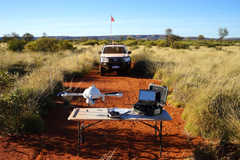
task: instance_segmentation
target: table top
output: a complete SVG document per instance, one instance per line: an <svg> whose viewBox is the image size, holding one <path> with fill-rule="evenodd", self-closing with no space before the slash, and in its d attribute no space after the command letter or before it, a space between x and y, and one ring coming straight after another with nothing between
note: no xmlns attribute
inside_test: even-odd
<svg viewBox="0 0 240 160"><path fill-rule="evenodd" d="M88 121L95 120L105 120L109 121L114 120L119 120L138 121L171 121L172 119L171 117L165 109L163 109L161 114L160 115L152 116L148 116L139 114L136 112L134 112L133 108L118 108L119 110L129 112L126 114L121 114L121 118L109 118L108 115L108 108L75 108L72 112L68 118L68 120L81 121L90 120Z"/></svg>

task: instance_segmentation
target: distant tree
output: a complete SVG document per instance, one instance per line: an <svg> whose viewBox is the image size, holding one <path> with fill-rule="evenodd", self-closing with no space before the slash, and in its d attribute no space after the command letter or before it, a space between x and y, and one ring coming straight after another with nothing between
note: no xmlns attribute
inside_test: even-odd
<svg viewBox="0 0 240 160"><path fill-rule="evenodd" d="M169 40L170 42L169 38L171 34L172 36L172 30L173 29L169 28L165 30L166 36L166 38L165 36L167 43L167 47L169 44Z"/></svg>
<svg viewBox="0 0 240 160"><path fill-rule="evenodd" d="M202 35L199 35L198 38L199 41L201 41L205 39L206 38Z"/></svg>
<svg viewBox="0 0 240 160"><path fill-rule="evenodd" d="M220 46L221 46L220 50L222 50L222 42L224 37L228 35L229 32L228 31L226 28L222 29L224 28L219 28L218 33L220 37L219 39L220 41Z"/></svg>
<svg viewBox="0 0 240 160"><path fill-rule="evenodd" d="M172 30L173 29L169 28L165 30L166 35L168 36L172 34Z"/></svg>
<svg viewBox="0 0 240 160"><path fill-rule="evenodd" d="M26 41L27 42L33 41L34 36L33 35L29 33L25 33L22 37L22 39Z"/></svg>
<svg viewBox="0 0 240 160"><path fill-rule="evenodd" d="M44 31L43 34L43 36L41 37L46 38L47 36L47 35Z"/></svg>
<svg viewBox="0 0 240 160"><path fill-rule="evenodd" d="M19 41L20 37L20 36L14 32L12 32L11 37L15 39L18 39Z"/></svg>
<svg viewBox="0 0 240 160"><path fill-rule="evenodd" d="M10 35L11 34L5 34L4 36L3 34L2 41L5 42L6 42L12 39Z"/></svg>
<svg viewBox="0 0 240 160"><path fill-rule="evenodd" d="M88 38L87 37L83 37L82 36L81 41L84 42L88 41Z"/></svg>
<svg viewBox="0 0 240 160"><path fill-rule="evenodd" d="M183 38L179 36L172 34L172 30L173 29L169 28L165 30L166 36L167 47L168 46L172 46L170 47L175 48L174 42L177 41L181 41Z"/></svg>
<svg viewBox="0 0 240 160"><path fill-rule="evenodd" d="M124 36L121 36L120 39L122 42L124 40Z"/></svg>
<svg viewBox="0 0 240 160"><path fill-rule="evenodd" d="M177 41L181 41L182 39L182 37L172 34L170 34L168 38L171 43L173 49L174 47L175 49L174 42Z"/></svg>
<svg viewBox="0 0 240 160"><path fill-rule="evenodd" d="M12 34L5 34L2 38L3 42L7 42L11 40L19 40L20 39L19 35L14 32L10 33Z"/></svg>
<svg viewBox="0 0 240 160"><path fill-rule="evenodd" d="M135 40L135 38L130 36L126 38L128 39L126 40Z"/></svg>

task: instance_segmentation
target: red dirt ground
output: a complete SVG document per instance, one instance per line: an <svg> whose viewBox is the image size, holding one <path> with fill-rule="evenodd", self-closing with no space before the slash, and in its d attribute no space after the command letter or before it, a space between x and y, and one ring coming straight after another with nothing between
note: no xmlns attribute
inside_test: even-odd
<svg viewBox="0 0 240 160"><path fill-rule="evenodd" d="M50 111L48 115L44 118L48 127L42 134L25 134L19 137L0 137L0 159L35 159L39 160L46 159L99 159L110 151L116 150L114 156L115 159L127 160L130 159L159 159L159 144L155 145L154 142L154 129L135 121L135 122L118 121L102 122L96 125L90 127L85 130L85 142L81 149L81 156L78 158L78 151L77 126L77 122L73 121L68 121L67 119L74 107L63 107L62 103L62 98L61 97L56 100L57 108ZM104 76L99 76L98 72L95 70L89 74L84 76L83 78L75 79L71 84L78 91L83 92L85 89L94 84L102 92L117 92L132 91L123 94L123 97L106 97L105 103L98 99L95 105L89 107L97 107L102 108L106 107L111 108L113 107L126 108L132 107L132 104L136 103L138 98L138 89L148 89L149 83L154 83L160 85L159 81L155 80L138 77L127 77L117 76L113 74ZM173 121L163 122L162 152L162 156L160 159L166 160L171 159L185 159L191 157L193 149L200 143L204 143L204 140L198 137L190 137L184 133L184 122L181 118L183 109L168 105L164 107L173 119ZM71 104L77 107L87 107L85 99L81 98L79 103L77 99L73 99ZM70 82L67 82L63 85L70 87ZM85 125L90 124L86 120Z"/></svg>

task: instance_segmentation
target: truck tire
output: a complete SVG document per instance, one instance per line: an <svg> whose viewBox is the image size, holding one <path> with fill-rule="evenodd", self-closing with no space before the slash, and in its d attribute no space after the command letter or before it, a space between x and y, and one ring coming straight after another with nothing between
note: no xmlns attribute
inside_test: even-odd
<svg viewBox="0 0 240 160"><path fill-rule="evenodd" d="M131 74L131 67L127 68L125 73L126 73L127 76L130 76Z"/></svg>
<svg viewBox="0 0 240 160"><path fill-rule="evenodd" d="M123 74L123 70L118 70L117 73L118 76L122 76Z"/></svg>
<svg viewBox="0 0 240 160"><path fill-rule="evenodd" d="M100 75L103 76L105 75L105 69L104 68L100 66L100 70L99 68L100 72Z"/></svg>

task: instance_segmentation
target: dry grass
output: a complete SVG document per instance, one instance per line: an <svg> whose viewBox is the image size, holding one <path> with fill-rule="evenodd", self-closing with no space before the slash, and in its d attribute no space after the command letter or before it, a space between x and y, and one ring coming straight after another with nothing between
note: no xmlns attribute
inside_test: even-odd
<svg viewBox="0 0 240 160"><path fill-rule="evenodd" d="M1 48L3 52L0 56L0 64L1 68L6 69L20 62L26 65L25 67L28 68L28 73L24 76L18 79L15 84L15 88L31 88L35 90L45 91L50 89L50 77L52 82L53 87L58 83L56 82L63 81L64 73L81 72L87 72L92 69L93 66L96 62L98 57L97 52L97 47L81 46L77 46L78 49L75 51L68 51L53 53L24 52L20 53L7 51Z"/></svg>
<svg viewBox="0 0 240 160"><path fill-rule="evenodd" d="M16 86L19 88L26 87L42 90L44 90L49 87L50 83L50 76L52 81L55 84L60 81L63 81L64 73L69 72L75 72L73 71L81 72L88 71L93 68L93 64L95 60L93 55L91 54L84 53L84 54L65 56L67 57L60 57L57 55L53 55L49 60L49 64L44 65L38 69L32 70L34 71L30 74L25 76L19 81L18 82ZM78 63L77 61L78 58Z"/></svg>
<svg viewBox="0 0 240 160"><path fill-rule="evenodd" d="M238 127L240 123L239 119L240 99L240 85L239 81L240 77L240 65L239 61L240 57L240 50L239 46L231 46L227 47L223 47L223 51L219 51L213 48L202 47L199 49L190 48L189 50L182 49L176 50L169 48L161 48L153 47L150 49L145 49L141 47L133 51L132 57L136 60L147 60L152 62L150 67L155 79L159 79L163 85L167 85L174 92L169 97L169 102L174 105L185 106L183 117L186 121L186 130L191 133L196 135L200 135L206 138L229 139L240 139L236 133L240 133L240 127ZM228 119L230 118L232 122L228 123L226 119ZM219 115L218 112L225 112Z"/></svg>
<svg viewBox="0 0 240 160"><path fill-rule="evenodd" d="M35 131L37 132L41 130L42 126L42 120L39 114L45 114L50 109L54 107L54 103L49 97L50 94L54 94L57 85L59 90L60 89L58 85L62 82L65 76L67 75L71 78L76 74L81 75L91 70L96 62L98 57L97 52L95 48L91 47L91 49L85 49L86 47L79 46L77 51L67 51L50 53L28 52L11 52L6 50L1 43L0 54L0 69L8 70L15 74L16 80L12 88L9 89L8 94L3 94L3 100L0 105L0 109L14 110L18 107L19 109L24 110L24 114L20 113L15 116L19 116L20 121L15 121L15 123L12 123L11 116L5 114L5 112L3 113L5 118L0 124L4 128L0 128L10 132L17 132L22 129L21 125L25 126L26 131L32 132ZM10 122L11 126L8 125L4 122ZM27 108L31 108L34 112L34 113L30 110ZM35 123L37 125L30 125ZM13 104L10 106L7 104ZM25 125L26 122L29 125ZM25 99L22 97L27 97Z"/></svg>

